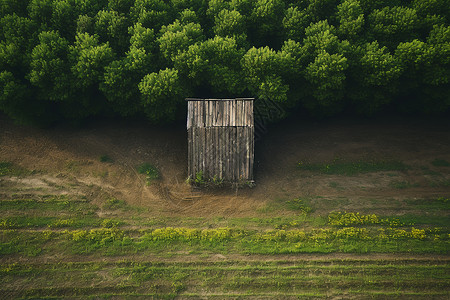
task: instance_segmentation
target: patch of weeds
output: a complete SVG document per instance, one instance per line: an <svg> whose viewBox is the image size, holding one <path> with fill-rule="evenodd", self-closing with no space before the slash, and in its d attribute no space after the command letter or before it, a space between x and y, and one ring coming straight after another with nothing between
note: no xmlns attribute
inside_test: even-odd
<svg viewBox="0 0 450 300"><path fill-rule="evenodd" d="M218 187L222 187L224 184L224 179L220 178L216 175L209 179L205 178L203 171L200 171L196 173L194 178L188 177L186 181L189 185L190 184L200 187L212 187L210 188Z"/></svg>
<svg viewBox="0 0 450 300"><path fill-rule="evenodd" d="M123 225L124 223L123 221L112 219L104 219L101 223L101 227L106 228L114 228Z"/></svg>
<svg viewBox="0 0 450 300"><path fill-rule="evenodd" d="M40 217L28 216L11 216L13 217L1 218L0 221L0 229L4 229L25 228L34 228L45 227L49 225L54 223L57 218L55 217L44 217L38 216Z"/></svg>
<svg viewBox="0 0 450 300"><path fill-rule="evenodd" d="M450 185L450 180L434 180L436 181L430 181L429 184L431 187L449 187Z"/></svg>
<svg viewBox="0 0 450 300"><path fill-rule="evenodd" d="M59 228L70 227L74 224L74 220L70 219L59 219L48 225L49 228Z"/></svg>
<svg viewBox="0 0 450 300"><path fill-rule="evenodd" d="M96 177L105 178L107 177L109 173L107 172L109 171L102 171L100 172L95 172L94 174Z"/></svg>
<svg viewBox="0 0 450 300"><path fill-rule="evenodd" d="M381 224L390 226L391 227L396 227L403 226L406 225L396 218L381 218L375 214L363 215L358 212L355 213L351 212L333 212L328 215L328 224L332 226L358 226L379 225Z"/></svg>
<svg viewBox="0 0 450 300"><path fill-rule="evenodd" d="M74 160L67 162L66 164L66 168L70 171L77 171L79 169L80 165L80 163L76 161L72 161Z"/></svg>
<svg viewBox="0 0 450 300"><path fill-rule="evenodd" d="M108 199L106 202L103 206L104 209L114 210L126 208L127 207L127 203L123 200L115 199L117 198L111 198L113 199Z"/></svg>
<svg viewBox="0 0 450 300"><path fill-rule="evenodd" d="M331 182L329 183L329 187L339 190L343 190L344 189L339 183L332 181L334 182Z"/></svg>
<svg viewBox="0 0 450 300"><path fill-rule="evenodd" d="M193 180L194 184L199 185L204 185L205 183L204 174L203 176L203 171L200 171L195 174L195 178Z"/></svg>
<svg viewBox="0 0 450 300"><path fill-rule="evenodd" d="M413 184L407 181L391 181L389 185L394 188L399 189L404 189L408 188L419 187L419 184L415 183Z"/></svg>
<svg viewBox="0 0 450 300"><path fill-rule="evenodd" d="M432 161L432 165L438 167L450 167L450 162L446 161L448 160L442 159L436 159Z"/></svg>
<svg viewBox="0 0 450 300"><path fill-rule="evenodd" d="M409 207L414 207L412 208L423 210L430 211L437 211L435 210L442 211L449 210L450 208L450 199L446 197L437 197L439 198L431 199L411 199L405 200Z"/></svg>
<svg viewBox="0 0 450 300"><path fill-rule="evenodd" d="M443 175L439 172L432 170L426 170L425 172L424 170L424 175L436 176L440 176Z"/></svg>
<svg viewBox="0 0 450 300"><path fill-rule="evenodd" d="M8 174L12 173L12 164L9 162L0 162L0 176L10 175Z"/></svg>
<svg viewBox="0 0 450 300"><path fill-rule="evenodd" d="M290 210L297 211L298 211L302 214L307 214L311 212L312 210L312 208L306 204L304 199L299 198L295 198L295 199L287 201L286 204L286 208Z"/></svg>
<svg viewBox="0 0 450 300"><path fill-rule="evenodd" d="M24 169L14 165L10 162L2 161L0 161L0 176L12 175L13 176L27 175L28 174L35 173L35 170L31 171Z"/></svg>
<svg viewBox="0 0 450 300"><path fill-rule="evenodd" d="M354 162L344 161L339 158L335 158L332 162L328 163L321 163L315 164L303 162L302 161L298 163L299 169L303 170L323 173L327 174L331 174L352 176L360 173L364 173L386 171L404 171L408 169L408 166L403 163L403 162L395 160L385 161L360 161Z"/></svg>
<svg viewBox="0 0 450 300"><path fill-rule="evenodd" d="M115 162L114 161L111 157L106 154L102 155L99 158L100 162L109 163Z"/></svg>
<svg viewBox="0 0 450 300"><path fill-rule="evenodd" d="M223 184L224 180L221 178L219 178L216 174L212 179L211 181L213 185L217 186L221 186Z"/></svg>
<svg viewBox="0 0 450 300"><path fill-rule="evenodd" d="M138 167L138 171L141 175L142 174L146 175L147 183L148 184L150 184L153 183L151 182L160 178L160 173L156 167L148 163L143 163Z"/></svg>
<svg viewBox="0 0 450 300"><path fill-rule="evenodd" d="M415 225L421 225L440 226L449 227L450 225L450 221L448 217L447 216L429 215L422 215L408 214L404 214L406 215L398 216L397 218L400 222L404 224Z"/></svg>

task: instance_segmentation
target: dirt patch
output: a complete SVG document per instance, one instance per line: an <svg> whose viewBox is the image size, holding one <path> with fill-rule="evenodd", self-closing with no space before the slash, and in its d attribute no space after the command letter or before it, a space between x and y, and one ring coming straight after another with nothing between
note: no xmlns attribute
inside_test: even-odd
<svg viewBox="0 0 450 300"><path fill-rule="evenodd" d="M448 122L444 120L422 120L416 119L338 120L316 123L309 121L287 121L267 129L268 133L256 143L255 188L207 190L193 188L185 182L187 174L187 137L185 127L157 128L140 123L126 122L98 122L79 129L67 128L39 129L15 125L5 117L0 117L0 161L7 161L33 172L25 177L0 177L1 195L26 194L30 188L42 194L74 194L87 197L95 203L100 204L111 198L123 199L131 205L145 207L156 215L211 216L249 216L262 209L270 202L278 199L309 198L347 199L339 203L342 209L352 210L368 203L367 199L378 199L434 197L450 195L450 167L435 167L430 163L437 158L450 161L450 134ZM353 161L396 159L411 167L405 171L377 172L352 176L330 175L299 170L297 164L301 161L316 163L329 162L336 158ZM144 176L136 172L138 165L148 161L160 170L163 179L148 185ZM102 154L109 156L113 162L100 162ZM329 209L340 209L330 204Z"/></svg>

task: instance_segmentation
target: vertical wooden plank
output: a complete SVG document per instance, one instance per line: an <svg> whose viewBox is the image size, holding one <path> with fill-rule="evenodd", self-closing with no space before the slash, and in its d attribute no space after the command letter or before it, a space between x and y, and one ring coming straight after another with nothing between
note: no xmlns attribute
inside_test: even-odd
<svg viewBox="0 0 450 300"><path fill-rule="evenodd" d="M251 128L250 126L246 126L246 167L245 165L246 171L246 179L249 180L250 180L250 141L250 132Z"/></svg>
<svg viewBox="0 0 450 300"><path fill-rule="evenodd" d="M256 128L252 127L250 129L250 180L253 180L253 170L255 158L255 129Z"/></svg>
<svg viewBox="0 0 450 300"><path fill-rule="evenodd" d="M250 115L251 101L245 101L245 126L250 126Z"/></svg>
<svg viewBox="0 0 450 300"><path fill-rule="evenodd" d="M208 101L209 103L209 107L208 112L210 120L209 121L209 126L214 126L214 112L213 114L214 106L214 102L212 101Z"/></svg>
<svg viewBox="0 0 450 300"><path fill-rule="evenodd" d="M209 105L208 108L209 121L208 122L209 125L207 126L213 126L213 101L210 101L208 100Z"/></svg>
<svg viewBox="0 0 450 300"><path fill-rule="evenodd" d="M236 164L238 159L237 158L236 154L238 151L238 142L236 138L236 132L238 127L233 127L232 130L233 135L232 133L233 147L234 145L233 150L231 153L231 168L230 173L231 173L233 177L233 181L236 181L237 179L237 171Z"/></svg>
<svg viewBox="0 0 450 300"><path fill-rule="evenodd" d="M253 171L254 167L254 100L250 101L250 112L249 110L250 116L250 150L249 169L249 179L253 181L254 179L254 175Z"/></svg>
<svg viewBox="0 0 450 300"><path fill-rule="evenodd" d="M196 153L195 157L196 161L196 170L195 176L200 170L200 162L201 162L200 158L201 154L200 141L200 128L198 127L196 127Z"/></svg>
<svg viewBox="0 0 450 300"><path fill-rule="evenodd" d="M195 131L194 135L195 143L194 141L195 149L195 157L194 155L195 162L194 179L199 170L199 157L200 153L199 144L199 129L198 124L199 106L199 101L195 101L194 105L195 113L195 120L194 118L195 124Z"/></svg>
<svg viewBox="0 0 450 300"><path fill-rule="evenodd" d="M227 112L228 102L229 101L226 100L222 101L222 126L229 126L227 119Z"/></svg>
<svg viewBox="0 0 450 300"><path fill-rule="evenodd" d="M214 127L214 129L216 136L216 151L214 151L214 175L218 177L219 179L220 173L220 161L222 157L221 156L223 152L223 128L219 127Z"/></svg>
<svg viewBox="0 0 450 300"><path fill-rule="evenodd" d="M217 145L215 142L215 131L213 127L210 127L210 138L208 142L210 149L209 153L210 167L212 175L213 176L215 175L216 171L216 160L215 153L217 146Z"/></svg>
<svg viewBox="0 0 450 300"><path fill-rule="evenodd" d="M217 136L218 134L220 141L221 139L221 146L219 147L216 156L217 154L217 170L219 178L222 179L224 178L224 174L223 170L224 164L224 156L226 153L226 141L224 131L224 129L219 129L221 130L217 130Z"/></svg>
<svg viewBox="0 0 450 300"><path fill-rule="evenodd" d="M215 141L214 131L214 127L209 127L208 130L210 134L210 136L207 142L208 152L208 157L207 155L209 174L209 178L213 178L215 174L215 159L214 154L216 150L217 145Z"/></svg>
<svg viewBox="0 0 450 300"><path fill-rule="evenodd" d="M234 150L233 139L233 127L229 127L226 131L226 150L224 153L224 158L225 162L224 169L225 176L228 180L232 181L233 179L232 166L231 168L232 158L232 154Z"/></svg>
<svg viewBox="0 0 450 300"><path fill-rule="evenodd" d="M190 176L191 166L190 156L191 154L191 144L190 133L190 129L188 126L187 130L188 140L187 138L188 148L188 152L187 156L188 168L187 174L188 178Z"/></svg>
<svg viewBox="0 0 450 300"><path fill-rule="evenodd" d="M194 178L197 171L197 161L196 157L197 153L196 136L197 127L192 127L192 158L191 156L192 162L192 166L191 170L193 177Z"/></svg>
<svg viewBox="0 0 450 300"><path fill-rule="evenodd" d="M202 127L207 127L206 125L207 109L207 101L200 101L202 104Z"/></svg>
<svg viewBox="0 0 450 300"><path fill-rule="evenodd" d="M198 101L200 105L199 120L199 127L205 127L204 124L205 105L205 102L203 101Z"/></svg>
<svg viewBox="0 0 450 300"><path fill-rule="evenodd" d="M230 101L230 126L235 126L234 117L234 100L232 101Z"/></svg>
<svg viewBox="0 0 450 300"><path fill-rule="evenodd" d="M234 103L235 107L234 110L236 114L235 118L236 126L241 126L241 124L239 122L239 115L241 112L240 108L239 107L239 102L237 99Z"/></svg>
<svg viewBox="0 0 450 300"><path fill-rule="evenodd" d="M246 132L247 128L248 127L244 126L242 128L242 141L241 160L242 158L241 165L241 175L244 180L248 179L247 178L246 171L246 164L247 144L247 139ZM244 119L246 114L246 112L244 115Z"/></svg>
<svg viewBox="0 0 450 300"><path fill-rule="evenodd" d="M225 101L221 100L223 101L218 101L219 103L219 110L218 114L219 122L219 126L223 126L222 127L225 125L224 120L224 107Z"/></svg>
<svg viewBox="0 0 450 300"><path fill-rule="evenodd" d="M193 101L188 101L187 104L187 122L186 127L188 130L191 126L191 116L192 118L191 109L191 102Z"/></svg>
<svg viewBox="0 0 450 300"><path fill-rule="evenodd" d="M243 126L245 127L242 127L242 164L241 162L242 170L242 175L246 181L248 179L247 174L247 140L248 142L247 135L247 126Z"/></svg>
<svg viewBox="0 0 450 300"><path fill-rule="evenodd" d="M196 101L191 101L192 116L191 121L191 125L192 127L196 127L195 117L196 115Z"/></svg>
<svg viewBox="0 0 450 300"><path fill-rule="evenodd" d="M240 164L239 162L240 176L241 180L245 180L244 169L245 159L245 135L244 137L245 130L245 126L241 126L243 127L240 127L240 147L241 147L239 155L240 155ZM244 115L244 113L242 115L242 121L243 123L245 113ZM244 108L243 111L244 112Z"/></svg>
<svg viewBox="0 0 450 300"><path fill-rule="evenodd" d="M233 101L228 101L230 100L226 101L225 113L226 115L225 121L226 126L231 126L230 123L231 125L230 116L230 112L231 102Z"/></svg>
<svg viewBox="0 0 450 300"><path fill-rule="evenodd" d="M231 150L230 141L229 137L231 125L230 124L230 111L231 101L228 100L224 102L224 126L226 126L223 131L226 131L228 135L226 139L224 139L224 142L222 148L222 160L226 159L226 157ZM223 173L222 166L221 167L221 176L223 176L222 173Z"/></svg>
<svg viewBox="0 0 450 300"><path fill-rule="evenodd" d="M216 155L218 146L218 143L216 135L216 130L215 126L210 128L211 132L211 139L210 141L211 149L210 153L209 158L211 162L211 177L212 179L215 175L216 177L217 170L217 166L216 168L217 163L217 159Z"/></svg>
<svg viewBox="0 0 450 300"><path fill-rule="evenodd" d="M235 180L233 164L234 160L234 154L236 145L235 144L234 133L235 127L230 127L228 130L227 134L227 138L229 149L226 154L226 170L227 176L231 182Z"/></svg>
<svg viewBox="0 0 450 300"><path fill-rule="evenodd" d="M222 125L221 122L220 114L222 101L215 101L215 119L216 121L215 126L220 126Z"/></svg>
<svg viewBox="0 0 450 300"><path fill-rule="evenodd" d="M199 149L198 154L198 172L202 172L203 170L203 147L202 138L203 128L198 127L198 145Z"/></svg>
<svg viewBox="0 0 450 300"><path fill-rule="evenodd" d="M204 103L204 126L207 127L209 126L209 122L208 107L208 101L203 101Z"/></svg>
<svg viewBox="0 0 450 300"><path fill-rule="evenodd" d="M241 126L240 119L241 109L240 105L240 101L238 100L237 99L235 103L236 105L235 111L236 113L236 126Z"/></svg>
<svg viewBox="0 0 450 300"><path fill-rule="evenodd" d="M230 143L230 128L227 128L223 130L223 134L224 146L221 154L222 160L222 177L226 180L230 181L230 177L228 169L229 161L229 155L231 146Z"/></svg>
<svg viewBox="0 0 450 300"><path fill-rule="evenodd" d="M237 118L237 101L235 101L237 100L233 101L233 106L232 110L233 114L233 123L234 125L232 126L238 126L236 116Z"/></svg>
<svg viewBox="0 0 450 300"><path fill-rule="evenodd" d="M197 108L196 117L196 124L197 124L196 126L200 128L201 126L200 117L202 114L203 102L201 101L196 101L196 110ZM200 133L200 131L197 132Z"/></svg>
<svg viewBox="0 0 450 300"><path fill-rule="evenodd" d="M219 123L218 117L219 101L214 101L214 126L219 126L218 121Z"/></svg>
<svg viewBox="0 0 450 300"><path fill-rule="evenodd" d="M242 161L243 147L242 132L243 128L241 125L238 129L237 139L239 144L239 150L237 154L238 158L237 166L238 174L238 179L241 180L242 178ZM242 100L241 102L241 115L240 117L242 122Z"/></svg>
<svg viewBox="0 0 450 300"><path fill-rule="evenodd" d="M232 150L232 142L231 138L232 132L232 127L230 127L226 129L226 134L225 138L226 146L224 150L223 157L223 176L226 180L231 181L232 181L232 176L230 173L230 168L229 166L230 162L230 158Z"/></svg>
<svg viewBox="0 0 450 300"><path fill-rule="evenodd" d="M208 145L210 148L210 150L208 154L208 158L210 162L210 178L213 178L216 173L216 161L215 154L217 150L217 146L215 127L210 127L211 133L211 140L210 140Z"/></svg>
<svg viewBox="0 0 450 300"><path fill-rule="evenodd" d="M215 104L214 101L210 101L209 114L210 112L210 126L215 126L214 113Z"/></svg>
<svg viewBox="0 0 450 300"><path fill-rule="evenodd" d="M248 109L247 102L249 101L242 101L243 105L243 125L241 126L247 126L247 113Z"/></svg>
<svg viewBox="0 0 450 300"><path fill-rule="evenodd" d="M245 126L245 120L244 122L245 116L245 109L244 105L245 101L241 100L240 99L241 113L240 119L241 125L241 126Z"/></svg>
<svg viewBox="0 0 450 300"><path fill-rule="evenodd" d="M205 127L205 169L206 177L204 178L210 178L215 174L212 174L212 170L213 166L211 160L211 152L213 151L214 147L214 143L211 143L211 127Z"/></svg>
<svg viewBox="0 0 450 300"><path fill-rule="evenodd" d="M198 101L194 101L193 104L194 113L193 118L193 125L194 127L198 127L198 121L197 121L199 109L198 108Z"/></svg>
<svg viewBox="0 0 450 300"><path fill-rule="evenodd" d="M191 127L191 149L192 153L190 158L191 160L191 172L192 178L194 178L196 170L196 161L195 157L196 153L196 149L195 145L196 141L195 137L196 127Z"/></svg>
<svg viewBox="0 0 450 300"><path fill-rule="evenodd" d="M250 126L254 127L254 101L252 100L253 101L249 101L249 107L250 105L249 114L250 114L249 119L250 119L249 122Z"/></svg>
<svg viewBox="0 0 450 300"><path fill-rule="evenodd" d="M215 169L218 177L220 178L223 176L223 172L222 168L223 162L224 148L225 140L224 129L222 128L216 127L215 129L217 137L217 148L215 153L216 165Z"/></svg>
<svg viewBox="0 0 450 300"><path fill-rule="evenodd" d="M240 110L240 126L244 126L244 119L245 111L244 102L243 100L239 100Z"/></svg>
<svg viewBox="0 0 450 300"><path fill-rule="evenodd" d="M195 131L195 137L196 141L195 144L196 148L195 159L196 161L195 166L196 168L194 176L200 171L200 150L201 152L200 146L200 142L199 138L200 138L199 132L200 128L198 127L196 127Z"/></svg>

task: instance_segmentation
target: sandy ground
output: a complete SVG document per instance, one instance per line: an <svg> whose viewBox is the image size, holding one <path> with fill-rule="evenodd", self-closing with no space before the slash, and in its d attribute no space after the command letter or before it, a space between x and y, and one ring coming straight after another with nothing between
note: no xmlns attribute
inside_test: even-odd
<svg viewBox="0 0 450 300"><path fill-rule="evenodd" d="M100 205L110 198L122 199L135 206L146 207L156 215L211 216L252 216L257 211L263 211L271 201L293 199L298 197L328 199L315 204L326 210L351 210L370 205L368 199L377 199L377 204L384 203L389 210L389 199L425 198L443 196L450 196L450 167L436 167L430 163L436 159L450 160L450 122L445 119L396 118L348 120L344 119L321 121L302 120L288 121L266 128L267 133L256 142L255 173L256 187L209 189L199 189L186 184L187 170L187 134L183 125L166 128L157 128L144 123L124 121L98 121L80 128L56 127L48 130L16 125L6 117L0 115L0 161L8 161L32 172L26 176L0 176L0 196L7 197L25 195L30 191L34 194L71 194L83 196ZM328 163L335 159L354 161L387 160L399 160L411 167L406 171L375 172L353 176L329 175L300 170L297 166L300 161L312 163ZM145 177L136 171L137 167L146 161L156 166L162 174L162 179L147 186ZM114 162L100 162L101 155L108 155ZM333 206L332 201L338 198L346 201L339 201L340 207ZM401 183L407 187L401 188L395 183Z"/></svg>

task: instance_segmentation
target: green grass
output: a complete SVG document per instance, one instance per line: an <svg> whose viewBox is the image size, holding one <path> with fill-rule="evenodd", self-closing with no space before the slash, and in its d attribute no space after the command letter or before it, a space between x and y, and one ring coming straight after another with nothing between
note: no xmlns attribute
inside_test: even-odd
<svg viewBox="0 0 450 300"><path fill-rule="evenodd" d="M432 161L432 165L438 167L450 167L450 162L446 161L448 160L442 159L436 159Z"/></svg>
<svg viewBox="0 0 450 300"><path fill-rule="evenodd" d="M103 208L105 209L114 210L122 209L126 209L128 205L127 204L124 200L117 199L115 198L111 198L113 199L109 199L103 204Z"/></svg>
<svg viewBox="0 0 450 300"><path fill-rule="evenodd" d="M300 170L330 174L353 176L361 173L365 173L387 171L406 171L409 167L402 162L397 160L381 161L358 161L354 162L350 161L346 161L339 159L335 159L331 162L327 163L315 163L299 162L298 166Z"/></svg>
<svg viewBox="0 0 450 300"><path fill-rule="evenodd" d="M22 199L18 199L4 200L0 201L0 211L5 211L9 210L18 211L26 211L37 210L44 211L67 212L79 212L83 214L93 214L98 208L90 204L87 200L83 199L70 199L64 196L50 196L48 197L44 197L37 199L28 198Z"/></svg>
<svg viewBox="0 0 450 300"><path fill-rule="evenodd" d="M171 299L178 295L184 298L198 298L204 295L220 298L252 297L259 298L271 297L289 299L309 297L319 299L328 296L347 296L376 295L381 297L418 295L432 297L445 297L448 293L448 285L450 266L442 261L415 260L411 266L407 260L360 260L356 259L334 260L297 260L285 261L278 259L269 262L258 260L249 262L238 260L232 260L224 262L211 262L196 260L189 262L145 262L137 263L128 261L114 262L54 263L38 265L34 264L4 265L0 270L1 286L2 295L10 295L14 298L21 297L93 297L120 296L153 297ZM23 286L17 290L15 286Z"/></svg>
<svg viewBox="0 0 450 300"><path fill-rule="evenodd" d="M263 207L258 209L258 212L263 213L269 213L286 210L296 212L301 215L306 215L314 211L310 204L310 199L302 198L296 198L287 200L281 198L276 200L269 203Z"/></svg>
<svg viewBox="0 0 450 300"><path fill-rule="evenodd" d="M109 155L105 154L103 156L102 154L99 158L100 162L109 163L115 162L114 161Z"/></svg>
<svg viewBox="0 0 450 300"><path fill-rule="evenodd" d="M424 199L409 199L404 201L409 205L407 206L412 206L416 209L424 210L429 211L437 211L435 210L441 211L450 210L450 198L446 197L436 197L438 198Z"/></svg>
<svg viewBox="0 0 450 300"><path fill-rule="evenodd" d="M149 163L143 163L137 169L140 174L142 174L146 175L147 183L147 184L151 184L154 180L156 180L160 178L160 173L158 169L154 166Z"/></svg>
<svg viewBox="0 0 450 300"><path fill-rule="evenodd" d="M335 201L341 206L345 199L298 198L277 200L268 203L267 212L260 212L253 217L234 218L216 217L183 217L149 216L145 210L134 210L123 200L112 198L97 206L85 198L48 195L34 198L0 200L0 239L0 277L2 284L0 291L7 298L127 298L131 297L164 299L183 298L245 298L322 299L327 297L386 298L406 296L411 297L445 298L449 294L450 266L447 257L450 247L450 222L447 217L450 200L445 196L426 199L408 199L398 204L408 206L408 214L399 216L381 216L370 213L338 212L320 214L314 205L321 201ZM320 256L334 253L352 255L343 260ZM385 258L357 257L369 253L391 254ZM421 258L417 255L432 255L439 254L441 259ZM414 253L417 258L405 259ZM32 258L34 263L23 262ZM219 253L222 258L215 258Z"/></svg>
<svg viewBox="0 0 450 300"><path fill-rule="evenodd" d="M10 162L6 162L2 161L0 163L0 176L4 176L10 174L12 171L12 164Z"/></svg>
<svg viewBox="0 0 450 300"><path fill-rule="evenodd" d="M398 181L397 180L390 182L389 186L390 185L392 188L401 189L406 189L415 187L419 187L419 184L415 183L411 183L408 181Z"/></svg>
<svg viewBox="0 0 450 300"><path fill-rule="evenodd" d="M4 176L8 175L13 176L19 176L27 174L31 172L23 168L17 166L10 162L4 161L0 161L0 176Z"/></svg>

